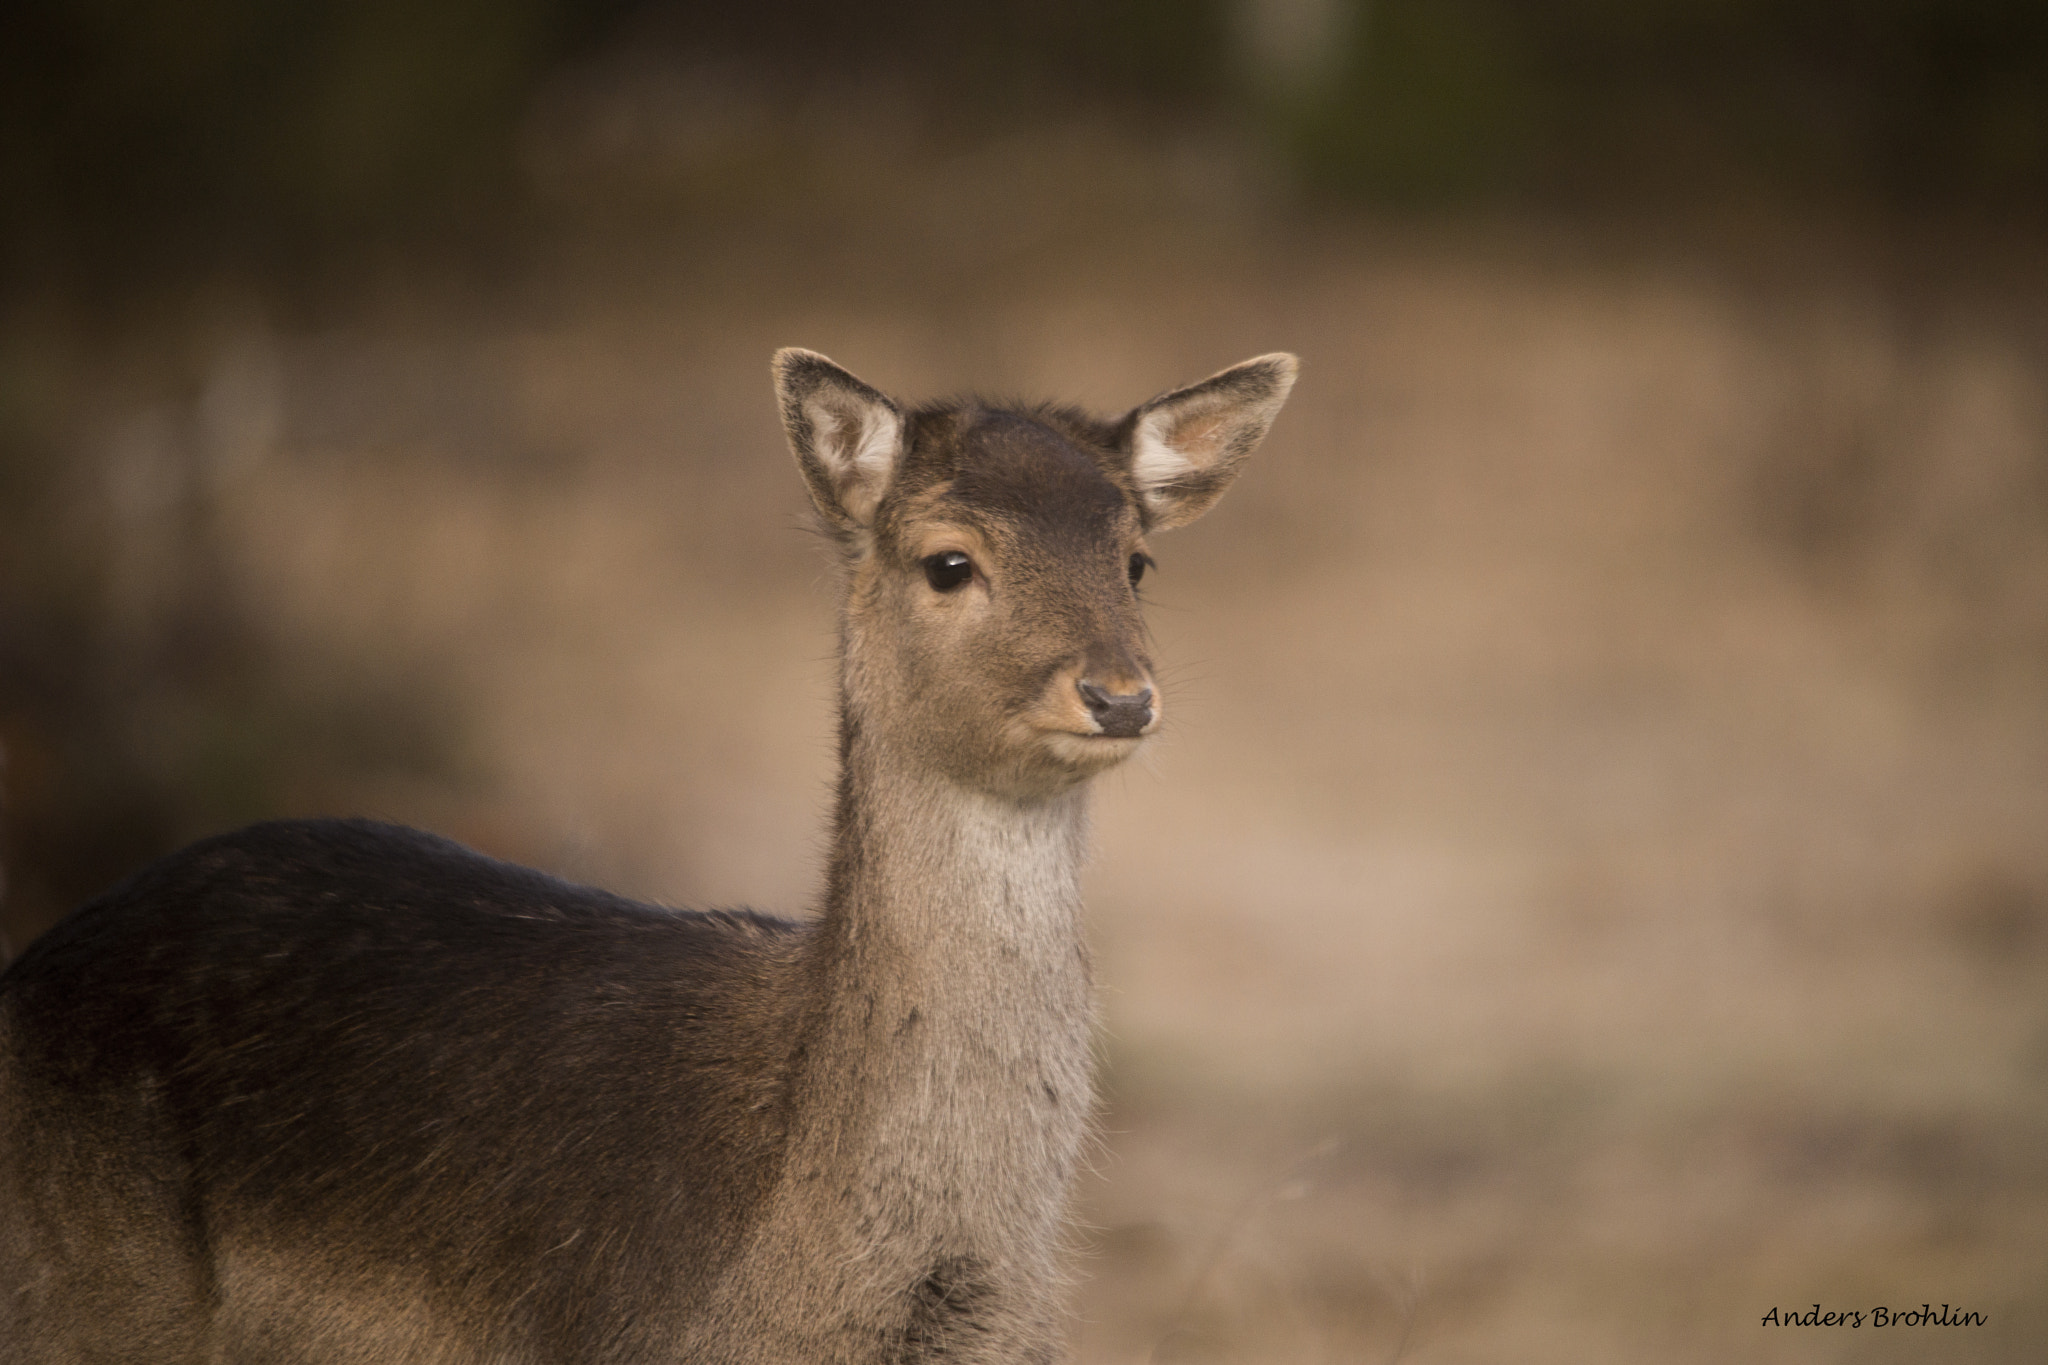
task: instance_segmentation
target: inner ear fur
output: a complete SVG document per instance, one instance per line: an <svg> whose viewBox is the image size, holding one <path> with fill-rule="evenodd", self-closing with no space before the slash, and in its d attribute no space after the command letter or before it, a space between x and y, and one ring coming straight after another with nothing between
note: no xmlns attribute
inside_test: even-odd
<svg viewBox="0 0 2048 1365"><path fill-rule="evenodd" d="M1299 362L1291 353L1273 353L1242 362L1196 384L1157 396L1132 411L1121 425L1132 477L1140 496L1148 530L1167 530L1195 520L1219 499L1268 430L1296 379Z"/></svg>
<svg viewBox="0 0 2048 1365"><path fill-rule="evenodd" d="M860 536L872 527L875 511L901 459L905 425L902 411L895 402L821 354L796 347L776 351L772 364L779 406L789 443L813 503L825 525L843 540Z"/></svg>

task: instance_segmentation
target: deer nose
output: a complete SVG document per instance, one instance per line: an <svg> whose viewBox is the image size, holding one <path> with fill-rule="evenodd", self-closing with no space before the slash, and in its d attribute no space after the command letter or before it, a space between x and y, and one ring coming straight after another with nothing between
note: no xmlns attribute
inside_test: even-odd
<svg viewBox="0 0 2048 1365"><path fill-rule="evenodd" d="M1104 736L1126 738L1140 735L1153 718L1152 702L1153 689L1145 686L1135 693L1113 694L1093 682L1081 680L1076 683L1078 692Z"/></svg>

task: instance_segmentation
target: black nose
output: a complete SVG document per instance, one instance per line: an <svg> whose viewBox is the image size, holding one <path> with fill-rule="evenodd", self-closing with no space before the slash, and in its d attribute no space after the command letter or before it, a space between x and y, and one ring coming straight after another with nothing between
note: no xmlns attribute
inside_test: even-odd
<svg viewBox="0 0 2048 1365"><path fill-rule="evenodd" d="M1137 737L1151 721L1153 690L1149 687L1127 694L1111 694L1091 681L1077 681L1077 690L1097 723L1101 734L1111 737Z"/></svg>

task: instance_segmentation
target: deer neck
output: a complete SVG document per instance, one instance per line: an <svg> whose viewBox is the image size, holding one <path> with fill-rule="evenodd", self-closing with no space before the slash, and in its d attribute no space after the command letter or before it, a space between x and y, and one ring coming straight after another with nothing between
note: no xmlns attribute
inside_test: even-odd
<svg viewBox="0 0 2048 1365"><path fill-rule="evenodd" d="M1088 967L1082 930L1079 876L1087 839L1086 787L1026 802L989 794L895 759L890 745L865 740L857 726L845 744L824 933L832 943L835 993L868 1008L894 1006L897 1027L926 1028L935 1041L968 1037L991 1046L1000 1038L1023 1048L1050 1046L1077 1030L1084 1049L1088 1024Z"/></svg>
<svg viewBox="0 0 2048 1365"><path fill-rule="evenodd" d="M1079 874L1088 833L1086 787L1026 800L992 794L896 758L893 745L868 739L858 729L846 742L836 818L828 915L842 919L854 933L905 939L941 960L998 948L1011 961L1020 952L1031 958L1071 946L1080 936ZM945 963L967 969L965 959Z"/></svg>
<svg viewBox="0 0 2048 1365"><path fill-rule="evenodd" d="M802 1012L788 1078L782 1170L743 1256L713 1290L705 1320L730 1324L751 1353L715 1359L834 1361L869 1357L840 1338L901 1332L908 1285L944 1307L956 1298L986 1320L1049 1343L1056 1335L1065 1200L1089 1124L1092 1004L1077 882L1086 829L1084 790L1033 803L1008 802L892 762L888 747L867 739L849 708L825 913L807 942Z"/></svg>
<svg viewBox="0 0 2048 1365"><path fill-rule="evenodd" d="M899 763L848 724L826 911L815 940L813 1009L792 1119L792 1174L802 1183L876 1206L851 1212L861 1226L895 1226L906 1249L946 1245L997 1261L1029 1260L1056 1241L1059 1214L1089 1118L1092 1001L1077 879L1086 838L1086 795L1081 788L1028 804L986 795Z"/></svg>

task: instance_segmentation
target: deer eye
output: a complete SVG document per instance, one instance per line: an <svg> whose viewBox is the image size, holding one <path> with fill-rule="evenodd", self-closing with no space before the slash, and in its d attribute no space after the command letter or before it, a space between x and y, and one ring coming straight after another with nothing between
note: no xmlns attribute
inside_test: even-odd
<svg viewBox="0 0 2048 1365"><path fill-rule="evenodd" d="M972 562L966 554L958 551L946 551L926 557L921 563L927 580L933 589L942 593L955 591L971 579L974 571Z"/></svg>
<svg viewBox="0 0 2048 1365"><path fill-rule="evenodd" d="M1148 567L1157 567L1149 555L1139 552L1131 554L1128 564L1128 575L1130 583L1134 586L1138 585Z"/></svg>

